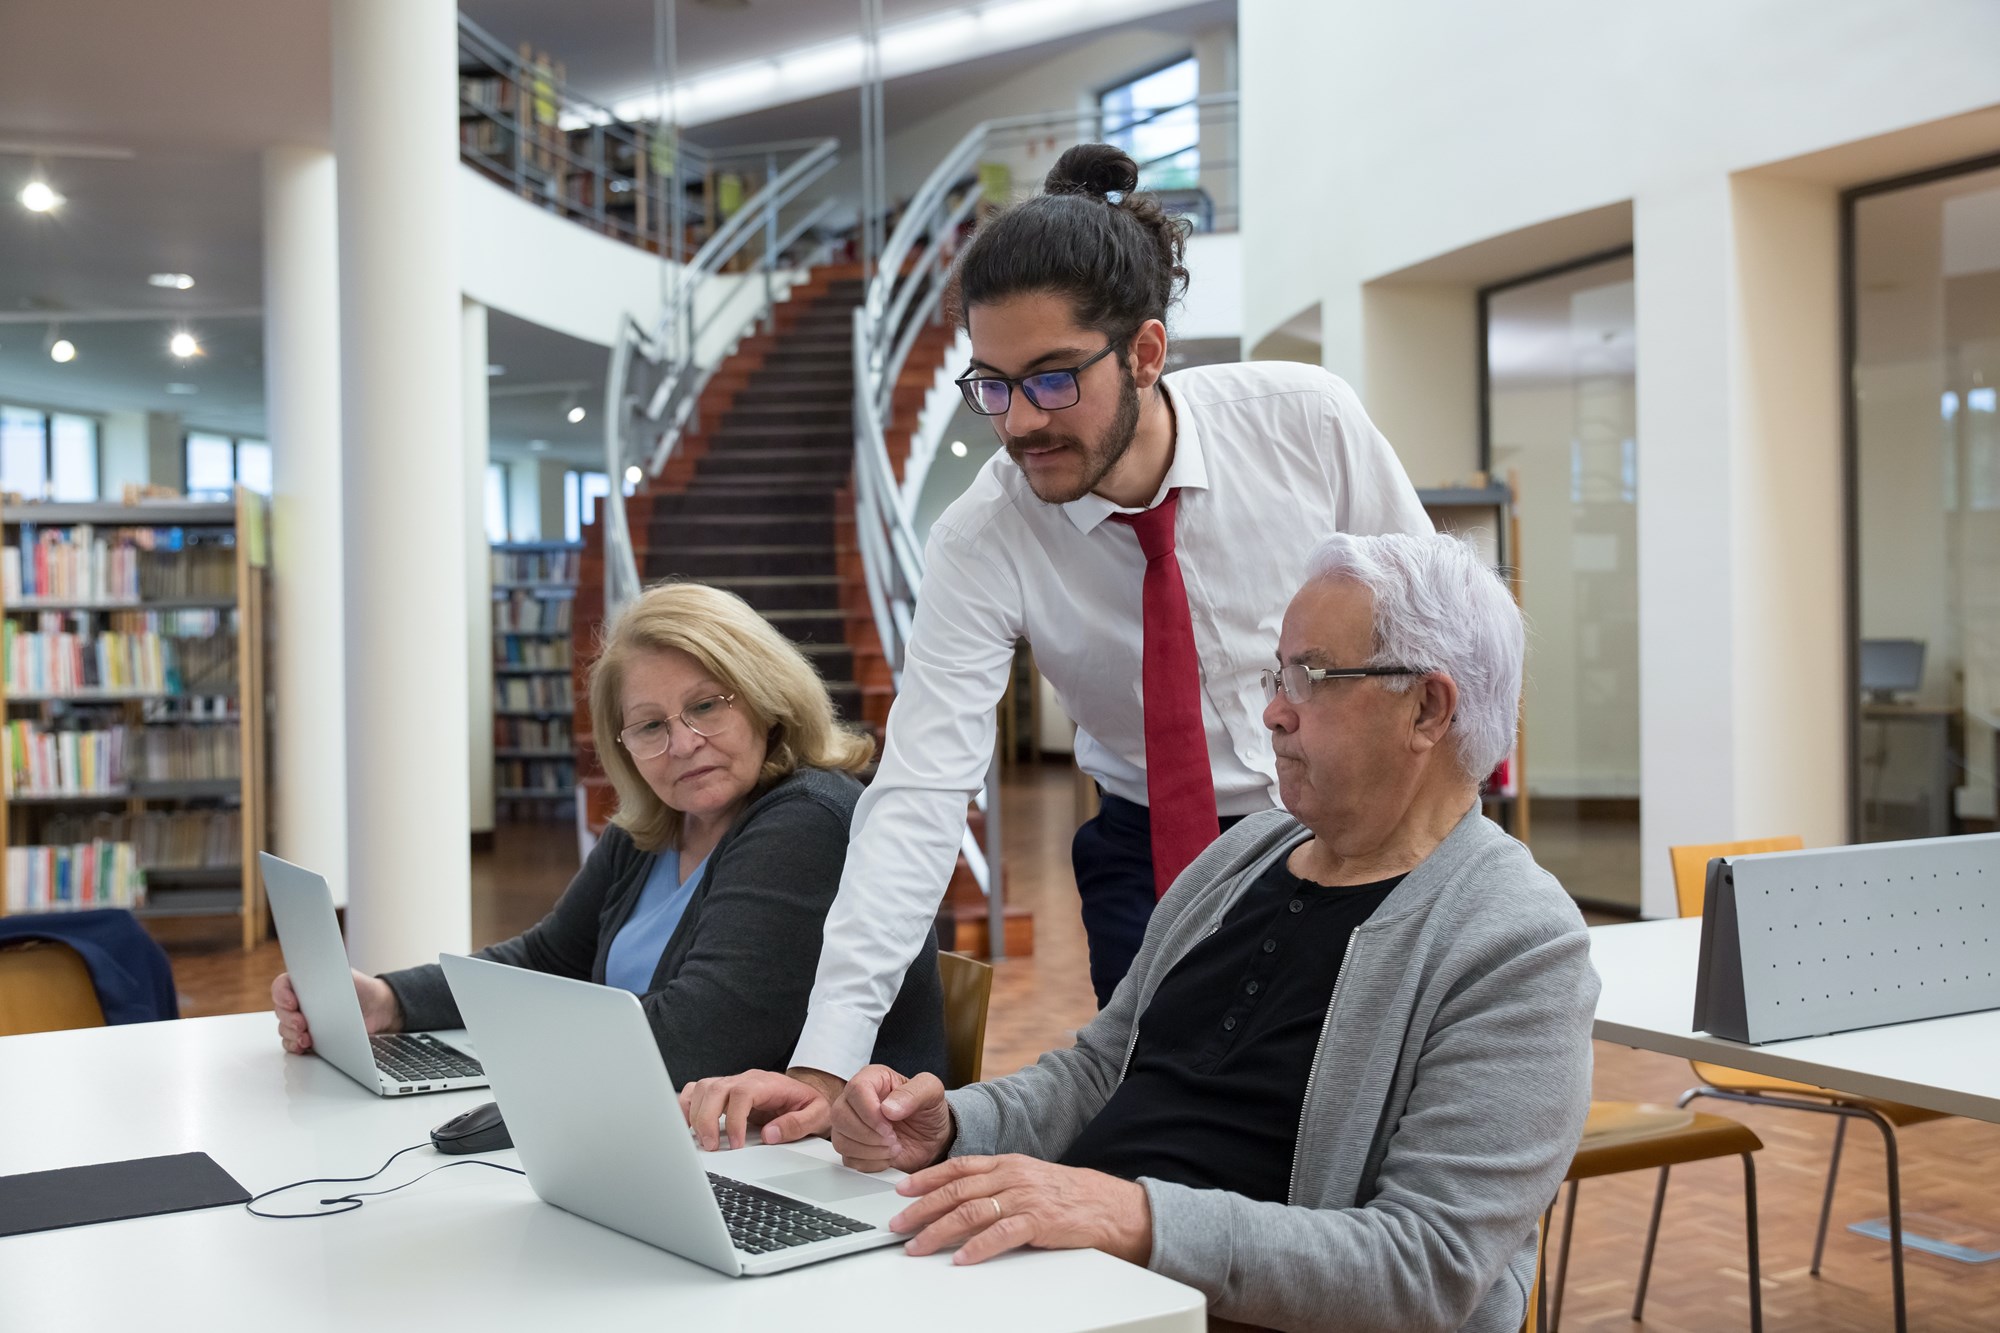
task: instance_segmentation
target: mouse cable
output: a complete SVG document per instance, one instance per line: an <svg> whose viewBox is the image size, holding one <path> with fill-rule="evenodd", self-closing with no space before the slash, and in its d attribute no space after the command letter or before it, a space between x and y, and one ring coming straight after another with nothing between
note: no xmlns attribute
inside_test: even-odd
<svg viewBox="0 0 2000 1333"><path fill-rule="evenodd" d="M353 1192L342 1196L320 1199L325 1211L282 1214L260 1210L254 1206L258 1201L282 1192L313 1183L364 1183L380 1176L402 1155L433 1145L427 1141L396 1151L376 1171L361 1177L339 1178L309 1178L276 1187L253 1196L244 1205L253 1216L273 1220L288 1220L327 1217L355 1210L363 1206L363 1199L392 1193L418 1183L433 1174L457 1166L481 1166L525 1176L525 1171L488 1161L467 1159L440 1165L402 1184L382 1190Z"/></svg>

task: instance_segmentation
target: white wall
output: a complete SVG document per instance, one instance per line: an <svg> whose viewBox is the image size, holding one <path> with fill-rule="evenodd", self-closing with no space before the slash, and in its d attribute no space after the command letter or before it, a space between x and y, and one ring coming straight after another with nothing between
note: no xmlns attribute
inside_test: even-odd
<svg viewBox="0 0 2000 1333"><path fill-rule="evenodd" d="M2000 125L1973 114L2000 103L2000 6L1972 1L1695 0L1676 6L1606 6L1583 0L1525 0L1509 6L1387 6L1351 0L1265 0L1240 10L1244 137L1244 337L1252 344L1317 298L1322 308L1324 362L1356 383L1425 481L1477 467L1477 431L1466 432L1464 378L1478 353L1473 338L1411 336L1424 320L1448 330L1476 287L1627 239L1635 243L1637 296L1643 898L1649 915L1672 913L1668 844L1797 831L1815 845L1846 838L1846 636L1841 569L1837 189L2000 147ZM1370 298L1372 284L1442 283L1428 310ZM1407 390L1431 376L1445 389L1426 406Z"/></svg>

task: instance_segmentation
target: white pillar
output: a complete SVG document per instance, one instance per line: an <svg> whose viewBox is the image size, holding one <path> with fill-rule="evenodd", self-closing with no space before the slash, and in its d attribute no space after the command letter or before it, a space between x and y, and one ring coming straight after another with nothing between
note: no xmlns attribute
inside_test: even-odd
<svg viewBox="0 0 2000 1333"><path fill-rule="evenodd" d="M273 693L272 844L279 855L326 875L337 903L347 902L347 750L344 647L343 571L336 557L342 542L339 307L335 160L325 149L281 146L266 149L263 160L266 425L273 450Z"/></svg>
<svg viewBox="0 0 2000 1333"><path fill-rule="evenodd" d="M1841 503L1838 203L1833 190L1784 181L1718 175L1635 200L1638 439L1642 911L1652 917L1676 914L1668 846L1799 833L1812 847L1846 840L1846 713L1840 664L1846 654Z"/></svg>
<svg viewBox="0 0 2000 1333"><path fill-rule="evenodd" d="M456 10L450 0L344 0L333 7L333 127L340 177L338 208L347 641L350 953L357 968L377 970L423 962L469 946L469 856L467 600L457 196Z"/></svg>
<svg viewBox="0 0 2000 1333"><path fill-rule="evenodd" d="M463 401L465 490L468 690L468 767L470 827L473 834L491 834L495 825L495 783L493 726L493 643L491 558L485 526L485 485L490 451L487 374L488 336L487 307L466 298L461 304L461 377Z"/></svg>

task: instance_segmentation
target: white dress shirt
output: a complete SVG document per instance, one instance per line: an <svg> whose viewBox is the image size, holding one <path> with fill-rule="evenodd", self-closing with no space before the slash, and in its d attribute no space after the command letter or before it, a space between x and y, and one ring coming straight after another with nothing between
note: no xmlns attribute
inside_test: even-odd
<svg viewBox="0 0 2000 1333"><path fill-rule="evenodd" d="M1019 467L1001 450L933 526L898 698L892 707L880 769L858 805L840 890L827 919L811 1009L792 1063L848 1078L869 1060L878 1026L936 913L956 861L969 802L984 780L994 746L995 710L1010 671L1017 639L1028 639L1040 670L1077 726L1076 762L1109 793L1146 804L1142 670L1144 556L1129 526L1105 521L1120 508L1094 494L1058 507L1037 499ZM1219 815L1240 815L1276 805L1275 763L1263 716L1259 671L1274 665L1282 613L1302 583L1307 553L1328 534L1433 531L1401 464L1348 385L1325 370L1297 363L1266 362L1190 368L1163 378L1176 424L1173 461L1150 507L1180 489L1176 536L1202 681L1202 706Z"/></svg>

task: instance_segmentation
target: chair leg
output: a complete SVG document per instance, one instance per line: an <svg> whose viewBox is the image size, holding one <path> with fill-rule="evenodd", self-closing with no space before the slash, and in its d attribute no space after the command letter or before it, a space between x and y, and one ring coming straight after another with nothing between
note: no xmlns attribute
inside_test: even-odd
<svg viewBox="0 0 2000 1333"><path fill-rule="evenodd" d="M1656 1242L1669 1180L1670 1167L1662 1166L1660 1173L1642 1260L1642 1264L1632 1314L1633 1321L1641 1321L1649 1282L1650 1272L1655 1253Z"/></svg>
<svg viewBox="0 0 2000 1333"><path fill-rule="evenodd" d="M1567 1265L1580 1181L1570 1181L1565 1203L1564 1218L1554 1279L1554 1291L1551 1317L1548 1326L1548 1333L1559 1333Z"/></svg>
<svg viewBox="0 0 2000 1333"><path fill-rule="evenodd" d="M1746 1239L1751 1328L1752 1333L1762 1333L1761 1306L1761 1284L1758 1210L1756 1194L1756 1177L1752 1153L1742 1153L1745 1177L1745 1205Z"/></svg>
<svg viewBox="0 0 2000 1333"><path fill-rule="evenodd" d="M1816 1240L1809 1272L1813 1276L1819 1276L1835 1187L1849 1116L1837 1116L1837 1126L1831 1156Z"/></svg>
<svg viewBox="0 0 2000 1333"><path fill-rule="evenodd" d="M1547 1251L1555 1203L1553 1198L1542 1216L1541 1240L1537 1250L1537 1262L1535 1296L1535 1333L1547 1333L1549 1326L1549 1303Z"/></svg>

